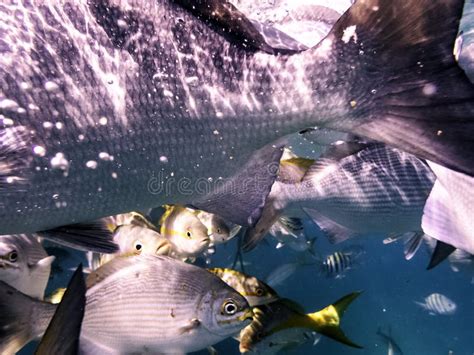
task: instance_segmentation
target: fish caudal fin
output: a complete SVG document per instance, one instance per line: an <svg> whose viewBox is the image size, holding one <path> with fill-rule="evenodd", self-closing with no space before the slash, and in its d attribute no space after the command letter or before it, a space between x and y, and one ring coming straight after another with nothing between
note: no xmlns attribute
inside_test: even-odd
<svg viewBox="0 0 474 355"><path fill-rule="evenodd" d="M363 347L351 341L344 333L340 327L340 323L345 311L355 298L356 299L362 292L354 292L347 295L320 311L309 314L308 315L312 322L312 329L319 333L324 335L344 344L356 348L361 348Z"/></svg>
<svg viewBox="0 0 474 355"><path fill-rule="evenodd" d="M113 253L118 251L118 246L113 241L113 233L109 228L106 219L100 219L98 220L86 223L80 223L63 226L58 227L50 230L38 232L40 236L55 242L59 244L80 250L87 251L91 251L101 253Z"/></svg>
<svg viewBox="0 0 474 355"><path fill-rule="evenodd" d="M79 348L79 340L86 299L85 295L86 291L86 287L82 270L82 263L75 272L69 283L62 299L34 355L63 354L78 354Z"/></svg>
<svg viewBox="0 0 474 355"><path fill-rule="evenodd" d="M25 344L42 334L46 326L42 320L38 318L38 308L50 306L43 302L39 301L24 294L0 280L0 354L13 354L20 350Z"/></svg>
<svg viewBox="0 0 474 355"><path fill-rule="evenodd" d="M355 134L381 141L415 155L438 163L448 168L474 176L474 140L472 134L474 130L474 87L458 64L453 51L464 4L463 0L366 0L358 1L343 15L323 42L331 44L331 55L335 57L341 72L350 73L350 81L357 84L351 86L348 100L353 124L345 128Z"/></svg>

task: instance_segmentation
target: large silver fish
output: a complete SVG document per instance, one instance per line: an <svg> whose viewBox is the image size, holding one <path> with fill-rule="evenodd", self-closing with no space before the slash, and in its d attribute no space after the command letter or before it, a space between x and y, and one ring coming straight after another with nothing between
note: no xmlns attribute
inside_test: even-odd
<svg viewBox="0 0 474 355"><path fill-rule="evenodd" d="M48 256L42 245L38 241L36 236L23 234L21 235L4 235L0 236L0 280L5 282L25 294L38 299L43 299L45 290L50 277L51 265L55 258L54 256Z"/></svg>
<svg viewBox="0 0 474 355"><path fill-rule="evenodd" d="M283 213L300 213L302 208L334 243L353 237L369 233L402 233L412 231L420 231L424 205L436 178L425 162L412 155L379 143L366 143L349 142L332 146L325 158L318 159L308 170L301 182L290 184L276 182L273 186L260 220L255 227L248 230L245 237L245 250L251 249L263 238L270 225Z"/></svg>
<svg viewBox="0 0 474 355"><path fill-rule="evenodd" d="M252 224L258 216L275 176L272 162L278 162L281 152L277 139L311 126L320 126L353 133L382 141L469 175L474 175L472 131L474 127L474 88L454 59L453 48L464 4L463 0L369 0L357 2L339 19L326 38L315 47L299 53L279 52L267 44L249 20L225 1L207 0L198 4L190 0L128 1L57 1L48 2L12 3L0 6L2 41L0 47L0 233L32 232L134 210L142 210L166 203L188 203L241 225Z"/></svg>
<svg viewBox="0 0 474 355"><path fill-rule="evenodd" d="M252 313L245 298L228 286L216 276L205 270L164 256L141 256L116 258L89 275L87 282L86 305L82 324L80 341L81 353L89 354L106 353L185 353L199 350L218 342L237 332L250 323ZM30 340L43 334L56 309L57 305L37 301L14 290L6 284L0 282L0 308L2 316L0 322L0 349L2 353L15 351Z"/></svg>

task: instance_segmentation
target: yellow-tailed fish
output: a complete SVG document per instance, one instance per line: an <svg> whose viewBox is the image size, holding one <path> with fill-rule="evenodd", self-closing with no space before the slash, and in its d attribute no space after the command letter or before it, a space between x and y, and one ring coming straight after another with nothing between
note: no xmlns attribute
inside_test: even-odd
<svg viewBox="0 0 474 355"><path fill-rule="evenodd" d="M18 235L4 235L0 236L0 279L20 291L34 298L43 299L45 290L50 276L51 265L55 258L54 256L49 256L34 235L20 234Z"/></svg>
<svg viewBox="0 0 474 355"><path fill-rule="evenodd" d="M240 334L240 344L239 348L242 353L261 353L270 354L275 353L282 349L308 341L315 337L311 336L311 332L315 332L329 337L337 341L352 347L359 348L362 347L349 340L340 327L341 319L346 309L355 298L359 296L360 292L355 292L345 296L334 303L317 312L306 314L302 307L290 300L282 299L276 301L259 307L254 307L254 318L251 324L243 329Z"/></svg>
<svg viewBox="0 0 474 355"><path fill-rule="evenodd" d="M227 284L245 297L250 306L258 306L272 302L278 299L279 297L276 291L263 282L254 277L232 269L224 268L212 268L208 270L216 275L220 278Z"/></svg>
<svg viewBox="0 0 474 355"><path fill-rule="evenodd" d="M80 339L81 353L185 353L203 349L236 333L249 324L253 314L245 298L207 270L164 256L141 255L116 258L90 274L87 280L86 304ZM29 341L43 334L57 306L44 302L37 301L15 290L5 283L0 282L0 329L8 331L0 332L0 353L15 352Z"/></svg>
<svg viewBox="0 0 474 355"><path fill-rule="evenodd" d="M208 230L196 215L196 211L192 209L177 205L172 206L166 206L166 210L160 220L160 234L169 240L173 247L173 255L179 258L193 258L202 254L209 247L210 241L208 234Z"/></svg>

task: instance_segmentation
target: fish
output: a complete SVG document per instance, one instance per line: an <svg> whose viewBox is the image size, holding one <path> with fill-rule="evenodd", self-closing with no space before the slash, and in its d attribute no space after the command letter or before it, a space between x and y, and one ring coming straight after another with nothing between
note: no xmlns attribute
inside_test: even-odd
<svg viewBox="0 0 474 355"><path fill-rule="evenodd" d="M334 253L327 256L322 262L321 266L321 270L327 277L340 278L344 277L346 272L351 269L357 264L359 259L363 252L361 248L353 247L344 251L338 251Z"/></svg>
<svg viewBox="0 0 474 355"><path fill-rule="evenodd" d="M254 318L251 324L246 327L241 331L239 336L240 344L239 349L241 353L275 353L282 349L314 339L311 332L316 332L349 346L357 348L362 347L351 341L343 332L340 327L341 320L347 308L355 298L359 296L360 292L355 292L345 296L334 303L319 311L307 314L304 311L301 306L290 300L286 299L281 299L265 305L254 308Z"/></svg>
<svg viewBox="0 0 474 355"><path fill-rule="evenodd" d="M34 298L43 300L46 287L50 276L51 266L56 257L48 255L41 244L34 235L22 234L17 235L0 235L0 280L5 282L14 288Z"/></svg>
<svg viewBox="0 0 474 355"><path fill-rule="evenodd" d="M205 211L196 211L196 215L203 225L204 224L206 226L208 235L210 239L210 246L226 243L237 235L241 227L237 225L233 225L227 222L222 218L215 214L209 213Z"/></svg>
<svg viewBox="0 0 474 355"><path fill-rule="evenodd" d="M309 239L306 234L301 219L293 217L281 216L271 227L268 232L278 241L276 248L278 249L287 246L298 252L308 252L314 255L314 246L317 239L316 237Z"/></svg>
<svg viewBox="0 0 474 355"><path fill-rule="evenodd" d="M419 249L421 245L423 240L427 237L423 232L406 232L408 233L396 234L398 233L391 234L383 240L383 244L390 244L397 241L401 239L403 240L404 248L404 256L406 260L411 260L416 253Z"/></svg>
<svg viewBox="0 0 474 355"><path fill-rule="evenodd" d="M210 239L207 228L196 215L196 211L192 209L181 206L175 205L173 206L167 206L166 211L162 216L160 220L160 234L172 244L172 254L181 258L193 258L205 252L208 248L210 243Z"/></svg>
<svg viewBox="0 0 474 355"><path fill-rule="evenodd" d="M390 327L388 334L384 333L380 327L377 331L377 335L378 335L383 339L386 344L387 342L388 351L387 355L401 355L404 353L403 352L400 347L394 340L392 337L391 331Z"/></svg>
<svg viewBox="0 0 474 355"><path fill-rule="evenodd" d="M0 12L4 42L0 62L0 155L2 170L0 177L0 234L10 234L42 231L135 210L143 210L164 204L184 204L213 213L238 225L254 225L277 174L270 167L279 161L285 136L315 126L337 130L380 141L468 175L474 175L472 130L473 126L474 89L452 53L464 4L463 0L371 0L357 2L344 13L324 39L315 47L302 51L280 51L269 46L248 19L233 6L214 0L207 0L199 5L187 0L127 3L115 0L105 1L83 1L75 2L2 6ZM261 178L249 184L249 176Z"/></svg>
<svg viewBox="0 0 474 355"><path fill-rule="evenodd" d="M236 270L225 268L212 268L207 270L219 277L227 284L245 297L250 306L253 307L258 306L272 302L279 298L278 293L268 285L255 277Z"/></svg>
<svg viewBox="0 0 474 355"><path fill-rule="evenodd" d="M253 314L245 298L226 284L216 276L205 270L165 256L136 255L116 258L89 275L86 281L86 302L80 337L80 353L138 353L142 352L163 353L184 353L204 349L236 333L249 324ZM37 301L15 290L1 281L0 286L0 307L2 316L0 330L0 349L3 353L16 351L30 340L43 334L58 305Z"/></svg>
<svg viewBox="0 0 474 355"><path fill-rule="evenodd" d="M456 303L443 294L437 293L433 293L424 298L423 302L414 301L415 303L425 310L431 315L452 315L456 313L457 307Z"/></svg>
<svg viewBox="0 0 474 355"><path fill-rule="evenodd" d="M427 200L423 211L422 224L422 229L428 236L474 255L474 231L472 225L474 218L474 180L471 176L450 170L432 162L428 161L430 167L436 176L436 181Z"/></svg>
<svg viewBox="0 0 474 355"><path fill-rule="evenodd" d="M173 247L169 240L160 235L160 234L153 225L143 223L135 221L134 223L120 225L114 229L114 241L119 247L119 252L112 254L100 254L98 261L95 265L94 269L98 266L102 265L116 257L122 255L128 255L132 254L141 255L171 255Z"/></svg>
<svg viewBox="0 0 474 355"><path fill-rule="evenodd" d="M269 228L282 213L294 215L307 215L325 234L331 243L339 243L347 239L359 237L365 234L390 234L422 231L421 222L426 201L436 178L426 162L412 155L380 143L356 141L338 143L330 146L324 156L319 158L308 170L301 182L292 184L275 182L268 198L260 219L254 227L247 229L244 239L244 250L248 251L254 248L265 235Z"/></svg>
<svg viewBox="0 0 474 355"><path fill-rule="evenodd" d="M35 355L64 354L79 354L79 341L86 300L86 286L82 270L82 264L80 264L73 275L67 286L67 290L64 295L51 320L36 350Z"/></svg>
<svg viewBox="0 0 474 355"><path fill-rule="evenodd" d="M290 277L300 268L305 266L312 265L316 264L316 259L310 258L304 258L295 262L285 263L279 266L269 273L265 278L265 282L272 287L275 287L282 284L286 280Z"/></svg>

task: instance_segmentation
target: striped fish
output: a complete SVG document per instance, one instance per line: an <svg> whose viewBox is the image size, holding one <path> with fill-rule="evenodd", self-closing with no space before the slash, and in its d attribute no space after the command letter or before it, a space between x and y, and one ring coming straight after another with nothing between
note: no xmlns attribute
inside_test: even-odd
<svg viewBox="0 0 474 355"><path fill-rule="evenodd" d="M358 258L361 253L360 251L339 251L327 256L322 263L322 268L323 272L326 276L331 277L339 278L343 277L344 273L355 266Z"/></svg>
<svg viewBox="0 0 474 355"><path fill-rule="evenodd" d="M109 353L184 353L200 350L220 341L237 332L248 324L252 314L246 299L227 285L216 276L203 269L163 256L140 255L116 258L89 275L87 282L86 304L80 340L81 352L86 354ZM0 283L0 329L8 331L0 331L0 353L15 352L25 343L43 334L57 306L42 302L38 302L14 290L5 283Z"/></svg>
<svg viewBox="0 0 474 355"><path fill-rule="evenodd" d="M451 315L455 313L457 309L457 306L455 302L451 300L446 296L442 294L437 293L433 293L426 297L423 302L419 302L415 301L416 305L417 304L425 310L429 312L430 315Z"/></svg>
<svg viewBox="0 0 474 355"><path fill-rule="evenodd" d="M412 155L379 143L368 143L349 142L331 146L328 152L311 166L300 183L288 184L276 182L273 186L260 220L255 227L247 230L244 248L248 250L255 246L278 216L284 213L294 215L302 214L301 209L323 230L332 243L338 243L350 238L376 233L386 235L392 233L403 233L413 231L421 231L421 222L424 206L435 180L435 176L425 162Z"/></svg>
<svg viewBox="0 0 474 355"><path fill-rule="evenodd" d="M55 258L54 256L48 256L42 245L38 241L36 237L32 235L20 234L22 235L0 235L0 280L5 282L25 294L38 299L43 299L45 290L50 276L51 265Z"/></svg>

